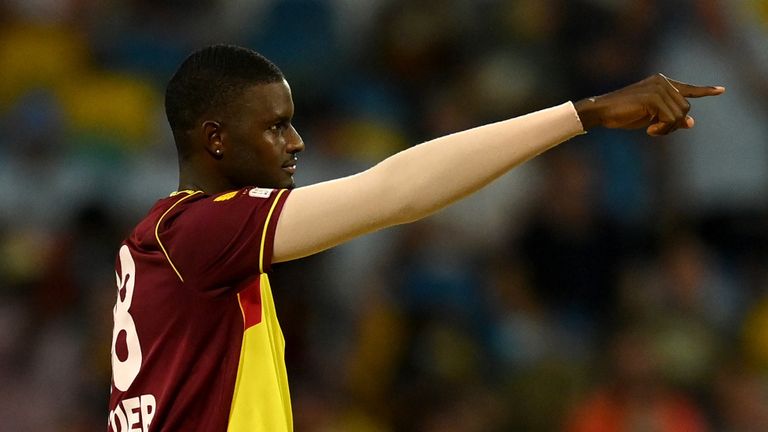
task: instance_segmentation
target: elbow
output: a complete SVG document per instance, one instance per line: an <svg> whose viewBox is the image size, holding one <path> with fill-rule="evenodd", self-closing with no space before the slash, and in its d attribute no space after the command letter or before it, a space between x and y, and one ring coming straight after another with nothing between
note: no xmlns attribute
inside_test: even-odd
<svg viewBox="0 0 768 432"><path fill-rule="evenodd" d="M388 199L392 206L389 212L391 225L399 225L414 222L423 218L434 212L428 205L428 201L418 191L411 190L407 191L401 191Z"/></svg>
<svg viewBox="0 0 768 432"><path fill-rule="evenodd" d="M383 219L375 222L376 225L385 226L399 225L416 221L427 216L435 211L434 205L430 205L431 201L426 188L417 181L413 181L413 177L400 175L392 170L390 164L382 163L372 170L373 185L376 185L373 202L377 208L376 214ZM411 178L406 182L397 179Z"/></svg>

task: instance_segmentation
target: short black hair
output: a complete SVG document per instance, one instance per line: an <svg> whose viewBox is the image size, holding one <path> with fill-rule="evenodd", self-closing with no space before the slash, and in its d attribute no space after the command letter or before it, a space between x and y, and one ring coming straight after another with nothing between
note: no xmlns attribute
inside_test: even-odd
<svg viewBox="0 0 768 432"><path fill-rule="evenodd" d="M192 129L204 114L211 112L221 112L247 88L257 84L267 84L282 81L285 77L278 67L262 55L250 49L232 45L214 45L195 51L182 63L167 85L165 96L165 108L167 119L174 134Z"/></svg>

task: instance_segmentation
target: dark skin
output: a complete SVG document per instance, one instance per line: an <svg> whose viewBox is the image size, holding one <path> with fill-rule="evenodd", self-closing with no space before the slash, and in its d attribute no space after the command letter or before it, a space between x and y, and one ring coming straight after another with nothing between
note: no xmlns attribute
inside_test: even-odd
<svg viewBox="0 0 768 432"><path fill-rule="evenodd" d="M255 85L246 89L238 100L233 102L229 113L214 114L200 121L199 126L185 134L186 143L192 150L187 158L180 160L180 174L179 189L201 190L210 194L251 186L275 188L293 188L295 184L293 177L296 168L297 154L304 150L304 143L292 124L294 108L289 85L284 81L274 83Z"/></svg>
<svg viewBox="0 0 768 432"><path fill-rule="evenodd" d="M680 128L691 128L694 124L693 118L687 115L691 107L687 99L720 95L726 90L721 86L695 86L670 79L661 74L656 74L644 80L621 89L598 97L584 99L574 104L585 130L600 126L608 128L631 129L646 128L647 135L656 136L666 135Z"/></svg>
<svg viewBox="0 0 768 432"><path fill-rule="evenodd" d="M249 186L276 188L293 188L297 154L304 150L304 143L291 123L294 111L290 88L285 81L255 85L245 90L239 100L234 101L228 114L210 114L199 122L199 126L180 137L191 150L187 156L180 159L180 176L179 189L201 190L209 194L213 194ZM723 94L725 88L715 86L696 86L672 80L658 73L637 83L604 95L578 101L574 105L585 131L598 127L629 129L645 128L650 136L666 135L678 129L694 127L694 119L687 115L691 107L687 99Z"/></svg>

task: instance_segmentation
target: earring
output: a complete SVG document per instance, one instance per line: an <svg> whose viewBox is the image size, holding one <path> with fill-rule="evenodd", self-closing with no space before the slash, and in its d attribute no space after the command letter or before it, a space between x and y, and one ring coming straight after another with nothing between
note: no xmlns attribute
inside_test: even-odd
<svg viewBox="0 0 768 432"><path fill-rule="evenodd" d="M221 155L221 149L216 149L215 151L216 155Z"/></svg>

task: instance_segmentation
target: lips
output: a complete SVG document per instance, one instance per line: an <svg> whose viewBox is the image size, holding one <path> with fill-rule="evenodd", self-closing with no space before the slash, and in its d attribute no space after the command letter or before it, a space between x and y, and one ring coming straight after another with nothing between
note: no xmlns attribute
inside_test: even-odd
<svg viewBox="0 0 768 432"><path fill-rule="evenodd" d="M282 166L282 169L292 175L296 172L297 160L298 159L293 159L288 162Z"/></svg>

